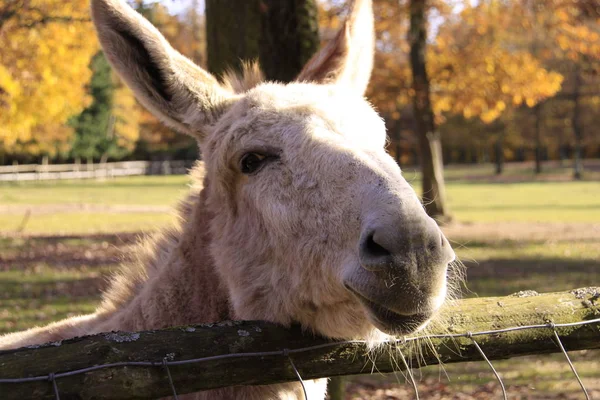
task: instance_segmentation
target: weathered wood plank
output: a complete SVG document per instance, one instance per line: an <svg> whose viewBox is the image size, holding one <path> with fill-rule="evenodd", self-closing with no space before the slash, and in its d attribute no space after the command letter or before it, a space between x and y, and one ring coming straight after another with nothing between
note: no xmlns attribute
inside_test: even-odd
<svg viewBox="0 0 600 400"><path fill-rule="evenodd" d="M379 372L389 372L401 366L398 349L415 365L419 364L416 354L420 354L421 363L433 364L480 360L480 355L469 338L431 338L432 347L422 340L401 345L392 344L367 356L367 347L361 342L334 342L304 334L297 328L287 329L267 323L247 321L134 333L108 333L74 339L34 348L0 351L0 399L54 399L51 383L47 380L22 383L2 383L2 379L42 376L118 362L154 361L157 366L123 366L99 369L81 374L59 377L56 381L62 399L144 399L170 395L171 391L165 369L160 365L164 358L174 362L221 355L231 355L226 358L213 358L205 361L169 367L175 386L180 394L224 386L264 384L297 380L288 359L281 351L287 348L303 379L331 376L370 373L373 359ZM557 324L578 322L600 317L600 287L573 291L521 297L517 296L461 300L447 309L449 333L477 332L525 325L546 324L551 321ZM550 327L475 337L490 360L530 354L558 352ZM572 350L600 348L600 323L557 329L566 348ZM271 356L230 356L235 353L274 352ZM297 349L312 347L302 352Z"/></svg>

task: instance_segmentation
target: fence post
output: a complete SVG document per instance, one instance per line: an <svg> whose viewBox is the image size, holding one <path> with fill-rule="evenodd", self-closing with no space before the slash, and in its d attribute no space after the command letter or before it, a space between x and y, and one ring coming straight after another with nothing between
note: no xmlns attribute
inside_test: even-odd
<svg viewBox="0 0 600 400"><path fill-rule="evenodd" d="M75 160L75 178L81 178L81 159L78 157L76 157Z"/></svg>
<svg viewBox="0 0 600 400"><path fill-rule="evenodd" d="M49 178L48 167L49 163L49 159L47 155L44 155L42 159L42 170L41 179L47 179Z"/></svg>
<svg viewBox="0 0 600 400"><path fill-rule="evenodd" d="M14 160L12 164L15 168L14 174L16 182L17 180L18 182L20 178L19 178L18 161Z"/></svg>
<svg viewBox="0 0 600 400"><path fill-rule="evenodd" d="M165 159L162 163L162 175L171 175L170 161L166 160Z"/></svg>

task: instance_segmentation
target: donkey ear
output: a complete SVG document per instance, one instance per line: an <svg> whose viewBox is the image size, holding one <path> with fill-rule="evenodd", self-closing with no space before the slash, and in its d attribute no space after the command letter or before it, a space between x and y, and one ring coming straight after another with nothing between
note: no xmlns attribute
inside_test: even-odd
<svg viewBox="0 0 600 400"><path fill-rule="evenodd" d="M349 17L334 38L314 55L303 68L296 80L301 81L310 81L320 83L336 83L349 86L361 94L365 92L370 78L373 65L374 51L374 20L371 0L354 0Z"/></svg>
<svg viewBox="0 0 600 400"><path fill-rule="evenodd" d="M205 126L214 123L232 101L234 96L219 85L215 78L173 49L164 38L150 23L121 0L91 0L92 17L105 55L120 76L134 92L139 101L153 113L167 124L182 132L198 137L202 136Z"/></svg>

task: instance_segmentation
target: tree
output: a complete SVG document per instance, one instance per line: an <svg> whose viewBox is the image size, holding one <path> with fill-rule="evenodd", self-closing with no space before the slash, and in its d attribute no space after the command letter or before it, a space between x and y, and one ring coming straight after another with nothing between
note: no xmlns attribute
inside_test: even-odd
<svg viewBox="0 0 600 400"><path fill-rule="evenodd" d="M462 124L480 125L472 118L476 118L485 124L480 127L485 131L493 131L495 154L504 156L504 135L495 127L489 128L499 117L524 104L531 106L555 94L560 88L562 80L561 74L548 70L523 47L517 35L509 34L513 23L522 19L512 17L512 3L491 1L465 2L461 11L456 11L448 2L430 1L425 3L426 13L438 21L435 34L429 32L427 50L427 72L431 87L430 100L436 125L441 126L453 115L463 115ZM409 134L408 121L402 121L403 116L412 114L410 107L414 94L409 57L409 44L406 39L409 26L406 22L408 13L407 1L393 2L378 0L375 2L376 14L377 48L375 67L369 97L392 125L401 124L400 130ZM460 136L462 145L471 140L460 132L468 129L464 125L451 133L453 138ZM392 146L396 144L397 138L392 137ZM411 140L403 133L403 141ZM453 124L460 120L454 119Z"/></svg>
<svg viewBox="0 0 600 400"><path fill-rule="evenodd" d="M580 179L582 172L581 155L582 151L583 127L581 122L582 82L586 74L599 72L598 61L600 61L600 10L596 0L558 0L543 3L521 0L515 2L508 14L512 23L509 31L523 38L527 38L530 52L539 61L568 71L570 93L564 93L573 103L573 110L570 123L575 140L574 163L574 179ZM541 172L541 151L542 133L540 129L541 104L535 107L536 123L536 172ZM568 64L567 68L562 68L560 64ZM595 61L597 66L589 68Z"/></svg>
<svg viewBox="0 0 600 400"><path fill-rule="evenodd" d="M122 158L132 151L139 136L139 129L138 125L139 111L134 95L128 88L121 83L117 76L113 73L109 64L101 50L93 58L90 67L93 73L88 90L93 99L91 104L78 115L70 119L70 125L75 129L75 133L70 152L71 156L75 158L94 159Z"/></svg>
<svg viewBox="0 0 600 400"><path fill-rule="evenodd" d="M114 87L112 77L111 67L101 51L93 57L90 67L93 73L89 86L89 92L92 98L92 103L79 114L71 119L70 124L75 130L74 139L71 148L71 155L76 158L82 158L87 159L100 158L106 149L108 132L114 124L111 113L113 105Z"/></svg>
<svg viewBox="0 0 600 400"><path fill-rule="evenodd" d="M426 17L426 0L410 0L410 27L408 40L410 44L410 58L413 81L412 88L414 92L413 101L414 114L417 134L419 138L421 169L422 173L423 202L428 215L442 222L450 218L446 203L441 143L440 135L435 126L434 116L430 99L430 87L426 67L426 42L427 38Z"/></svg>
<svg viewBox="0 0 600 400"><path fill-rule="evenodd" d="M19 0L0 2L0 81L0 148L4 151L26 151L34 153L45 152L52 154L66 150L73 130L66 123L69 117L80 112L91 100L85 89L92 73L88 67L91 58L99 49L89 16L87 0L64 1L60 0Z"/></svg>
<svg viewBox="0 0 600 400"><path fill-rule="evenodd" d="M219 77L229 68L239 71L243 61L251 61L258 60L267 79L285 82L292 81L319 46L318 33L317 6L315 0L251 0L235 3L218 0L206 0L208 70Z"/></svg>

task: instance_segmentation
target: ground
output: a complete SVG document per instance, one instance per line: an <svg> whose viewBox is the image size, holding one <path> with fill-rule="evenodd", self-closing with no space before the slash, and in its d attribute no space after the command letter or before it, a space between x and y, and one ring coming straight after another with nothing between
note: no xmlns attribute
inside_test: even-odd
<svg viewBox="0 0 600 400"><path fill-rule="evenodd" d="M124 249L144 233L173 222L172 206L185 195L189 181L185 176L122 178L106 181L36 182L0 185L0 333L23 329L73 315L93 311L108 274L118 266ZM494 178L492 166L448 168L448 198L455 222L444 228L459 257L468 266L468 281L465 296L507 295L525 289L547 292L600 284L600 188L597 171L590 174L587 181L575 182L569 180L569 173L558 165L549 166L546 174L536 178L525 167L508 165L506 176ZM582 398L576 383L562 354L493 362L506 384L511 398L543 399ZM500 396L499 387L488 367L483 362L445 365L445 372L436 366L421 369L417 374L421 398L442 399L483 399ZM412 387L404 383L403 377L373 375L352 378L348 386L348 399L400 399L413 397ZM589 391L600 397L600 353L588 351L572 354L573 360ZM418 174L406 167L404 176L418 187Z"/></svg>

